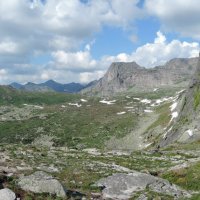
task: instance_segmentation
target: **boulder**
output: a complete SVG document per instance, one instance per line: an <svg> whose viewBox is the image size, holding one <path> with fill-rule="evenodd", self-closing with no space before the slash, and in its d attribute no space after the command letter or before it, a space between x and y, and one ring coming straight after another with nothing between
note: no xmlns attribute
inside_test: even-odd
<svg viewBox="0 0 200 200"><path fill-rule="evenodd" d="M0 192L0 200L15 200L16 198L16 197L15 193L11 190L7 188L3 188L5 189L1 189Z"/></svg>
<svg viewBox="0 0 200 200"><path fill-rule="evenodd" d="M66 197L66 192L64 188L59 181L54 178L50 175L42 171L38 171L33 174L28 176L20 177L18 184L22 190L29 191L36 193L45 193L54 194L58 196L59 197Z"/></svg>
<svg viewBox="0 0 200 200"><path fill-rule="evenodd" d="M141 173L136 171L132 171L134 172L128 174L120 173L115 174L106 178L101 179L95 184L98 186L104 189L102 191L103 195L103 199L119 199L123 200L131 198L136 192L145 190L147 188L155 192L173 196L175 200L177 198L189 197L190 195L189 193L183 190L177 186L173 184L171 184L167 181L163 179L156 177L153 176L149 174Z"/></svg>

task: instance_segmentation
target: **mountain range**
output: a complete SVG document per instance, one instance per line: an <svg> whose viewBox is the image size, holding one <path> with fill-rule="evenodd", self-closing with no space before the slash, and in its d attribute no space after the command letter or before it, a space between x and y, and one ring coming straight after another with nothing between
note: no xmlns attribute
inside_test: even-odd
<svg viewBox="0 0 200 200"><path fill-rule="evenodd" d="M83 84L77 83L71 82L73 83L63 84L59 83L53 80L49 80L43 83L38 84L30 82L27 83L23 85L15 82L14 82L9 85L13 87L13 88L22 90L26 91L35 92L33 91L42 92L46 92L51 91L67 93L76 93L85 88L88 87L88 86ZM89 83L89 86L92 84L93 83Z"/></svg>
<svg viewBox="0 0 200 200"><path fill-rule="evenodd" d="M84 94L95 95L93 94L107 96L113 95L120 92L125 92L137 90L151 90L155 88L171 87L178 86L183 87L187 86L193 73L194 73L198 60L198 58L176 58L169 61L164 65L151 68L145 68L139 65L135 62L128 62L130 63L120 62L112 63L105 75L93 85L89 87L85 88L81 91Z"/></svg>

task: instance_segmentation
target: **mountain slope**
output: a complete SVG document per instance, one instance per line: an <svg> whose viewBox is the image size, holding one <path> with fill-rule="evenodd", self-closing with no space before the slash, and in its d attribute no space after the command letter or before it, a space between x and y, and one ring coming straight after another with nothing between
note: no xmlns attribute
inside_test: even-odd
<svg viewBox="0 0 200 200"><path fill-rule="evenodd" d="M54 91L49 87L45 86L36 84L34 83L28 82L28 83L20 87L22 88L19 89L31 92L47 92Z"/></svg>
<svg viewBox="0 0 200 200"><path fill-rule="evenodd" d="M200 57L199 57L195 73L194 74L188 88L185 93L182 97L179 104L180 108L178 114L179 115L172 128L172 129L161 142L160 146L165 146L174 142L177 141L177 142L186 143L200 140L200 87Z"/></svg>
<svg viewBox="0 0 200 200"><path fill-rule="evenodd" d="M173 86L175 85L184 87L188 84L189 80L195 69L197 62L197 58L186 59L182 58L177 58L171 60L164 65L149 69L139 66L136 62L126 63L121 62L117 63L112 63L106 74L96 84L91 86L86 89L82 90L82 93L88 94L111 95L119 92L123 92L129 90L141 90L151 89L159 87Z"/></svg>
<svg viewBox="0 0 200 200"><path fill-rule="evenodd" d="M57 82L53 80L49 80L43 83L37 84L29 82L27 84L23 85L16 83L15 82L10 84L10 86L16 89L25 90L25 91L34 92L47 92L51 91L67 93L76 93L83 89L84 88L89 87L92 83L87 86L84 85L79 83L74 83L74 82L66 84L62 84Z"/></svg>

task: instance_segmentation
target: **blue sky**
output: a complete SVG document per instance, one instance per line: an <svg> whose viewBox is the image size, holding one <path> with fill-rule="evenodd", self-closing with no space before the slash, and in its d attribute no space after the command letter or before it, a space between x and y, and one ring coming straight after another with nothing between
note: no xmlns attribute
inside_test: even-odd
<svg viewBox="0 0 200 200"><path fill-rule="evenodd" d="M166 1L160 0L54 0L23 0L19 2L18 0L0 1L0 84L7 84L14 81L24 83L29 81L36 82L42 82L51 79L64 83L73 82L71 81L86 83L95 79L101 78L112 62L128 62L135 61L139 64L148 68L163 64L174 57L184 57L188 58L197 56L199 51L200 29L199 23L200 19L199 0L170 0Z"/></svg>

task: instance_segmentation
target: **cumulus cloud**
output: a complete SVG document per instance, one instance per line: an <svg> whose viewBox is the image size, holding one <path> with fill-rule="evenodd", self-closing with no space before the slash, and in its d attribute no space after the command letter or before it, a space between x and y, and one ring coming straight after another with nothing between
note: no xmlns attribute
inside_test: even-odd
<svg viewBox="0 0 200 200"><path fill-rule="evenodd" d="M87 50L85 51L71 52L59 51L53 52L52 55L54 59L56 68L61 69L68 69L72 71L81 70L85 70L83 69L90 70L91 68L93 69L95 68L97 64L96 60L92 59L90 52ZM88 44L86 47L89 48Z"/></svg>
<svg viewBox="0 0 200 200"><path fill-rule="evenodd" d="M55 69L69 70L69 74L74 70L84 69L84 73L87 68L94 71L97 63L91 56L90 51L91 45L87 45L85 50L80 51L80 46L84 44L87 41L94 38L94 34L102 30L102 27L107 26L112 26L119 27L123 29L129 29L136 18L140 17L141 10L137 6L139 0L131 0L127 1L121 0L90 0L84 3L80 0L48 0L44 1L38 0L24 0L19 2L18 0L8 0L0 2L0 65L7 69L8 73L11 77L6 80L10 80L12 79L17 81L21 79L21 82L29 78L30 71L32 74L31 80L34 81L38 79L37 73L41 74L41 71L46 70L48 65L51 71L55 70L52 64L56 64ZM54 60L46 66L37 66L30 64L30 58L36 55L42 55L47 54L52 55ZM43 79L48 77L52 77L51 73L48 75L43 75ZM25 68L24 65L29 65L30 67ZM24 77L26 72L27 74L26 78Z"/></svg>
<svg viewBox="0 0 200 200"><path fill-rule="evenodd" d="M128 62L135 61L139 64L146 67L152 67L163 64L169 60L173 58L181 58L179 57L187 58L194 57L198 56L199 48L200 50L199 43L195 42L182 42L178 40L173 40L169 42L167 41L166 37L162 32L158 31L153 43L148 43L142 46L138 47L135 51L130 54L125 54L125 53L117 55L118 56L109 56L103 59L112 62L116 61L123 62Z"/></svg>
<svg viewBox="0 0 200 200"><path fill-rule="evenodd" d="M177 1L171 0L166 0L168 1L160 0L146 0L145 3L145 7L149 14L153 15L159 18L161 22L163 29L170 31L173 31L179 33L183 36L187 36L192 37L198 39L200 39L200 28L199 24L200 18L200 11L199 0L175 0Z"/></svg>

